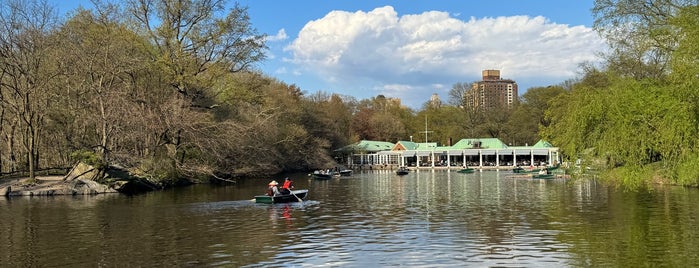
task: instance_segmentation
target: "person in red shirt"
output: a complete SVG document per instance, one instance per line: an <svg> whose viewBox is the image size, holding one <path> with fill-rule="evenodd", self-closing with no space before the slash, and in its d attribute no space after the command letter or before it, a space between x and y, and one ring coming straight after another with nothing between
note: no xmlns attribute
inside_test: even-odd
<svg viewBox="0 0 699 268"><path fill-rule="evenodd" d="M284 194L289 194L291 190L292 189L294 188L293 183L292 179L291 181L288 177L286 178L285 179L284 183L282 186L281 193Z"/></svg>

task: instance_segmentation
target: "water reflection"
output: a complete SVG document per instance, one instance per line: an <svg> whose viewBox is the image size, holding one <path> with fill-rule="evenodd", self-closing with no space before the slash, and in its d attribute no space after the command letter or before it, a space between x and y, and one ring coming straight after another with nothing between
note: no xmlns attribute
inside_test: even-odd
<svg viewBox="0 0 699 268"><path fill-rule="evenodd" d="M694 250L699 244L699 233L696 229L698 190L672 187L639 193L619 192L590 181L540 180L513 178L509 172L478 172L470 174L443 171L421 170L401 177L390 171L357 172L351 176L322 181L310 179L302 174L290 174L299 189L309 189L309 200L299 203L266 205L255 203L249 199L263 191L270 178L250 179L234 185L216 187L203 185L131 197L115 195L84 197L32 198L0 199L0 236L6 241L0 244L0 263L12 266L211 266L238 267L291 266L437 266L441 267L486 266L678 266L699 262Z"/></svg>

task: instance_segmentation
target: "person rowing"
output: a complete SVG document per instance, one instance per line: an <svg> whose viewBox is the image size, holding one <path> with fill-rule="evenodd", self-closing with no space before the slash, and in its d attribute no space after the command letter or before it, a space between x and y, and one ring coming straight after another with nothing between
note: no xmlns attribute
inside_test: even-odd
<svg viewBox="0 0 699 268"><path fill-rule="evenodd" d="M290 194L292 189L294 188L293 183L293 181L287 177L284 182L284 183L281 188L281 194Z"/></svg>

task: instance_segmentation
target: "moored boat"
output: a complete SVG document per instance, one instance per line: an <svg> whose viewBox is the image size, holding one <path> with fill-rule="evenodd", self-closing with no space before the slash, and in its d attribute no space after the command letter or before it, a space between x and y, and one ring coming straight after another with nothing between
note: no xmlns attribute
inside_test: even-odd
<svg viewBox="0 0 699 268"><path fill-rule="evenodd" d="M555 174L532 174L532 178L535 179L551 179L555 177Z"/></svg>
<svg viewBox="0 0 699 268"><path fill-rule="evenodd" d="M327 180L331 179L333 176L333 172L319 171L315 171L315 172L310 174L314 179Z"/></svg>
<svg viewBox="0 0 699 268"><path fill-rule="evenodd" d="M471 168L463 168L459 170L458 169L457 173L474 173L475 171L475 169Z"/></svg>
<svg viewBox="0 0 699 268"><path fill-rule="evenodd" d="M410 170L406 167L404 166L402 166L398 168L396 172L397 175L405 175L409 174Z"/></svg>
<svg viewBox="0 0 699 268"><path fill-rule="evenodd" d="M301 202L307 197L308 193L307 188L302 190L292 190L289 194L285 194L273 196L265 195L259 195L255 196L255 203L263 203L267 204L280 203L297 202Z"/></svg>
<svg viewBox="0 0 699 268"><path fill-rule="evenodd" d="M537 173L543 170L544 170L549 173L554 170L558 169L559 166L548 166L550 167L540 168L536 168L538 169L531 168L527 169L520 167L516 167L512 169L512 172L515 173Z"/></svg>

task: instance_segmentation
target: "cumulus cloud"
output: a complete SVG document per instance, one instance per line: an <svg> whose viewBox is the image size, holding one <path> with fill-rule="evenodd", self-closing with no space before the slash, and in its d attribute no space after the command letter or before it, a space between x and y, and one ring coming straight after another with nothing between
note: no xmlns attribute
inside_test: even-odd
<svg viewBox="0 0 699 268"><path fill-rule="evenodd" d="M575 76L579 62L597 61L597 52L604 48L604 43L593 30L584 26L572 26L550 22L544 17L517 16L505 17L471 18L467 21L454 18L447 12L433 11L399 16L390 5L367 12L332 11L322 18L307 23L299 33L297 38L284 49L292 55L290 61L320 76L346 82L351 81L375 82L374 88L382 88L388 92L406 91L433 88L435 84L461 82L472 82L479 79L482 69L500 69L504 78L549 79L564 80Z"/></svg>
<svg viewBox="0 0 699 268"><path fill-rule="evenodd" d="M275 36L267 36L266 41L282 41L288 39L288 37L285 31L285 29L280 29Z"/></svg>

